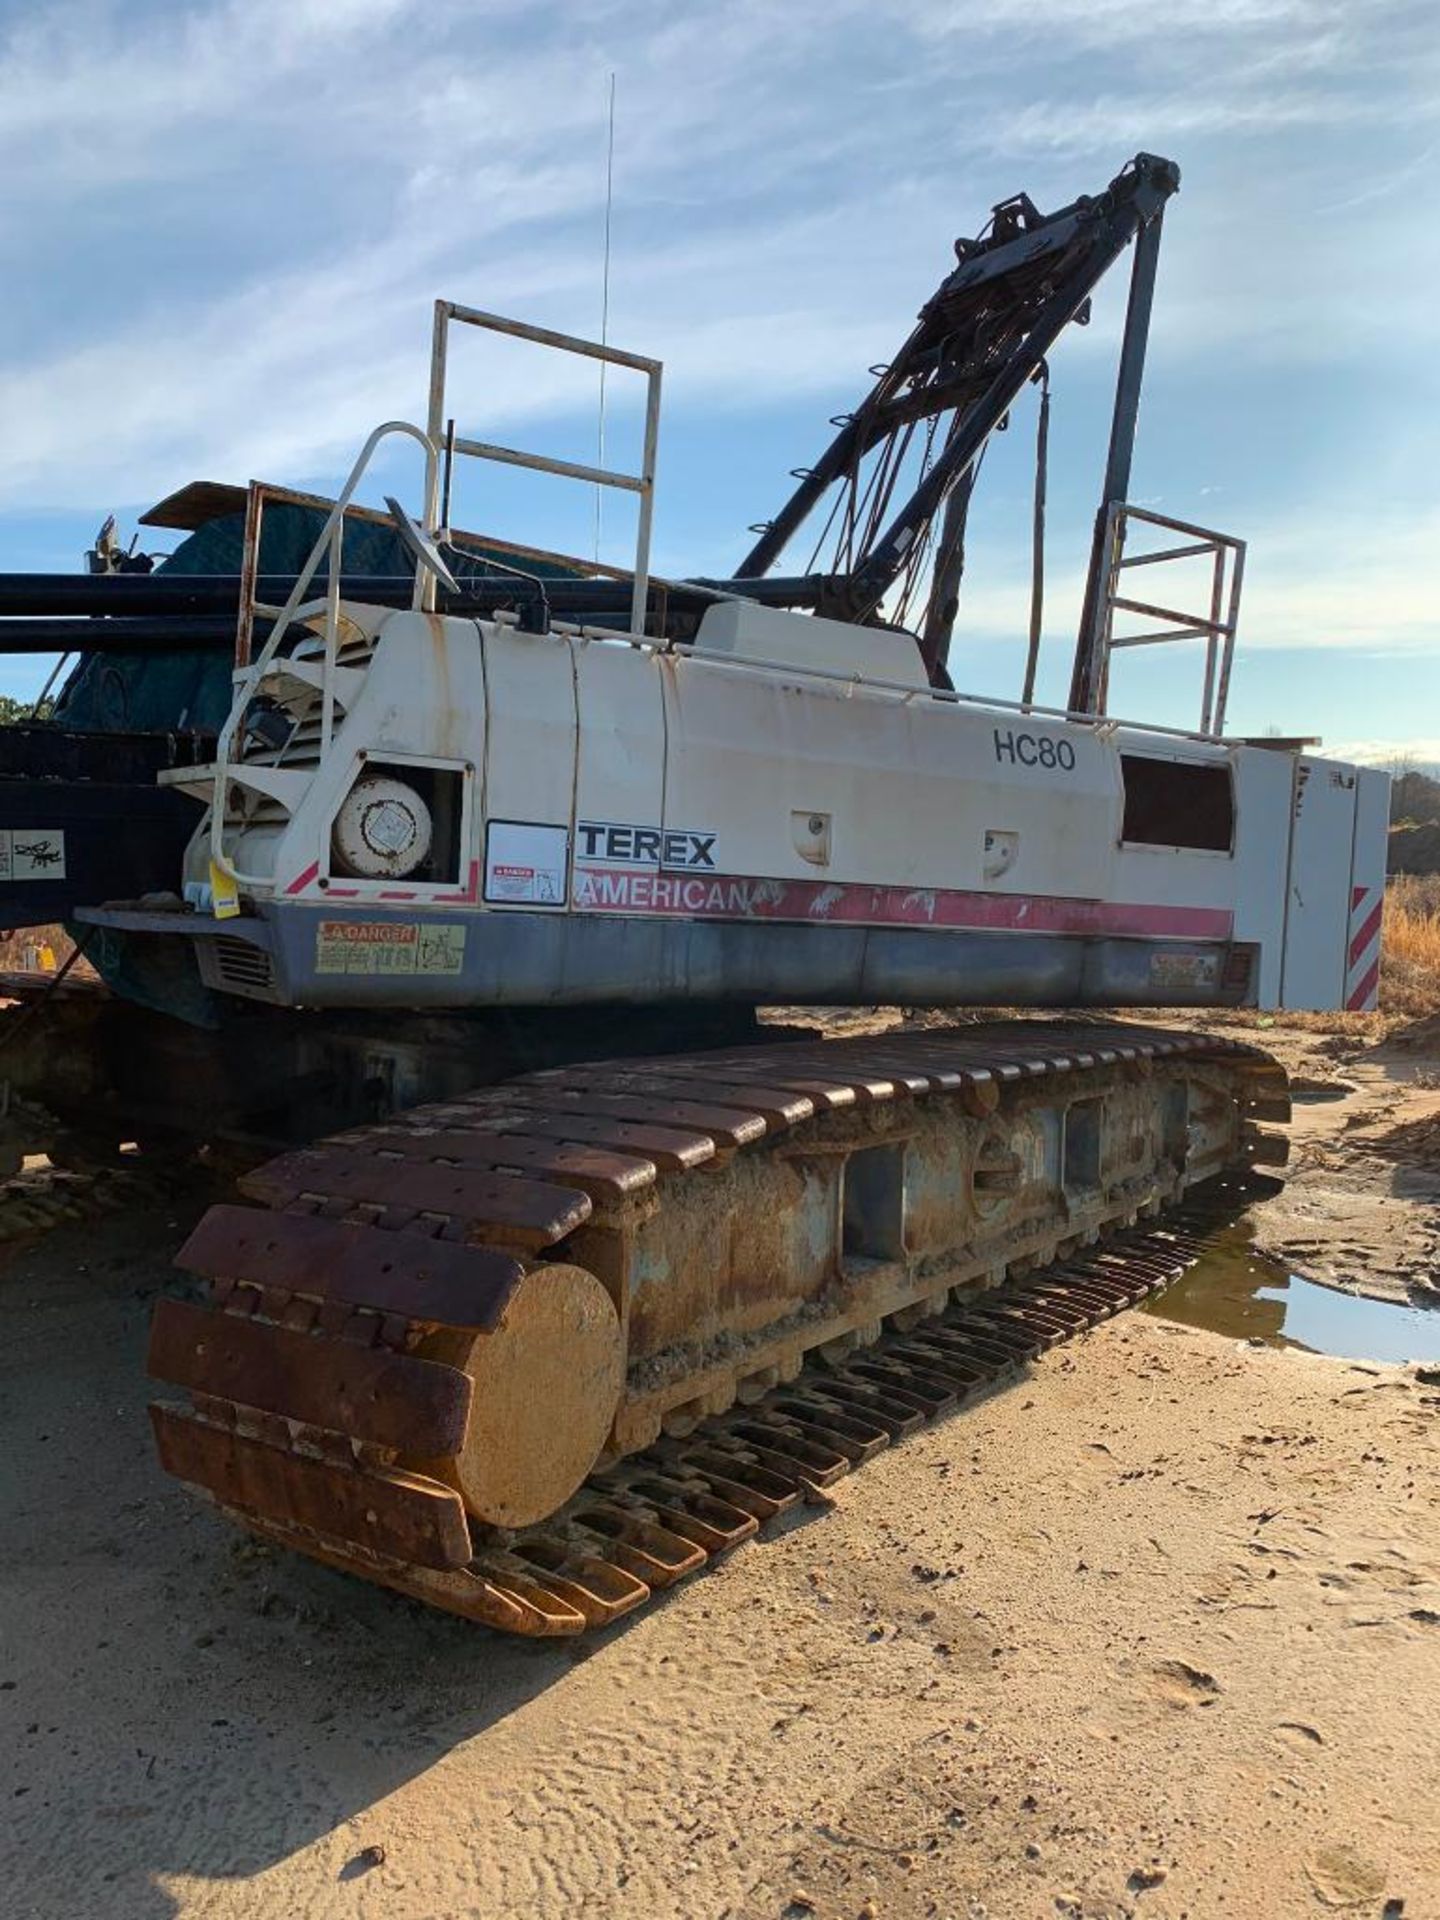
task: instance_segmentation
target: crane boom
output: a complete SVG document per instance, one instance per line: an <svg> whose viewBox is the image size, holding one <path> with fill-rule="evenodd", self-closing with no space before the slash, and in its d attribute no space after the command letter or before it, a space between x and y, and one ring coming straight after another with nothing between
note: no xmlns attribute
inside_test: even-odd
<svg viewBox="0 0 1440 1920"><path fill-rule="evenodd" d="M1041 214L1023 193L997 205L988 233L979 240L957 242L958 264L926 303L907 341L856 411L841 421L836 436L756 540L735 571L747 591L774 604L811 607L830 618L869 621L928 544L948 496L977 459L1066 326L1083 317L1090 294L1139 232L1157 220L1180 179L1174 162L1142 152L1096 197L1083 196L1053 214ZM831 564L823 570L758 584L837 482L850 494ZM906 437L920 422L945 423L932 439L912 489L897 509L892 502Z"/></svg>

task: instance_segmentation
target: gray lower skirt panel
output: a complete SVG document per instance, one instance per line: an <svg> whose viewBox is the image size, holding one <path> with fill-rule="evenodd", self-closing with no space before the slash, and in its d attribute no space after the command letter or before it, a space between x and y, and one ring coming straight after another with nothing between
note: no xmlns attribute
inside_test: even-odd
<svg viewBox="0 0 1440 1920"><path fill-rule="evenodd" d="M496 911L429 916L288 904L227 922L166 915L166 933L186 933L208 946L202 968L209 984L250 998L310 1007L531 1007L703 1000L767 1003L1110 1007L1245 1004L1253 999L1254 949L1222 943L905 928L870 928ZM141 933L143 916L98 910L84 916Z"/></svg>

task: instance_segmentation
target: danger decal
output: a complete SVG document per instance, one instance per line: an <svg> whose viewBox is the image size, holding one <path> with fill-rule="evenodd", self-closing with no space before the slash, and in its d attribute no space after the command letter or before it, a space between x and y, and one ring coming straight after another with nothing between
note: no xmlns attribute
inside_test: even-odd
<svg viewBox="0 0 1440 1920"><path fill-rule="evenodd" d="M1220 962L1217 955L1179 952L1152 954L1149 964L1150 979L1153 987L1201 991L1212 988L1219 982Z"/></svg>
<svg viewBox="0 0 1440 1920"><path fill-rule="evenodd" d="M458 975L463 971L466 931L464 924L429 924L393 921L323 921L316 928L316 972L320 974L407 975Z"/></svg>
<svg viewBox="0 0 1440 1920"><path fill-rule="evenodd" d="M569 848L569 829L563 825L496 819L487 826L484 895L487 904L563 906Z"/></svg>

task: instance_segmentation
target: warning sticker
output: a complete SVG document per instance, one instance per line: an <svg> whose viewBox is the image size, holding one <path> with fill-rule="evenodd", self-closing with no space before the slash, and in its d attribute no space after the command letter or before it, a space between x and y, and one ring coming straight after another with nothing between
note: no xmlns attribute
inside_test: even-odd
<svg viewBox="0 0 1440 1920"><path fill-rule="evenodd" d="M484 899L489 903L558 906L564 903L569 845L568 828L558 825L492 819L487 828Z"/></svg>
<svg viewBox="0 0 1440 1920"><path fill-rule="evenodd" d="M42 879L62 879L66 877L65 835L64 830L18 829L0 831L0 882Z"/></svg>
<svg viewBox="0 0 1440 1920"><path fill-rule="evenodd" d="M321 974L408 975L459 975L463 968L467 928L462 924L442 923L422 924L393 921L324 921L316 929L316 972Z"/></svg>
<svg viewBox="0 0 1440 1920"><path fill-rule="evenodd" d="M462 973L467 929L462 925L440 923L420 926L415 971L419 974L458 975Z"/></svg>
<svg viewBox="0 0 1440 1920"><path fill-rule="evenodd" d="M1149 969L1152 985L1181 989L1203 989L1213 987L1219 979L1219 957L1214 955L1189 952L1167 952L1162 950L1151 955Z"/></svg>

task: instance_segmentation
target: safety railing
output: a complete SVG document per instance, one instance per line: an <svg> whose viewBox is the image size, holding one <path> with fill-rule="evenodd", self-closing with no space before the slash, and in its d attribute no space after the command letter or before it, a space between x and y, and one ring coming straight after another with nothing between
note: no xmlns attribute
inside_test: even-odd
<svg viewBox="0 0 1440 1920"><path fill-rule="evenodd" d="M1034 716L1085 726L1102 739L1120 730L1220 745L1226 744L1218 734L1153 722L1036 703L885 679L853 670L829 669L778 658L742 654L679 642L645 643L646 648L700 661L707 666L829 684L848 692L875 692L893 696L897 705L929 704L1028 717ZM619 633L597 632L583 636L589 641L610 644L624 639Z"/></svg>
<svg viewBox="0 0 1440 1920"><path fill-rule="evenodd" d="M630 632L636 639L644 635L649 582L649 569L662 373L662 362L595 342L439 299L435 304L427 429L433 443L446 449L447 459L456 454L539 471L637 495L638 505ZM643 374L648 382L641 469L635 474L550 457L457 435L447 419L445 394L451 322L519 339Z"/></svg>
<svg viewBox="0 0 1440 1920"><path fill-rule="evenodd" d="M1194 639L1205 641L1205 666L1198 731L1203 737L1223 734L1237 630L1246 547L1244 540L1125 503L1116 503L1107 514L1103 551L1105 558L1101 603L1099 710L1103 715L1107 707L1111 656L1117 650ZM1129 593L1122 576L1138 568L1207 556L1211 562L1208 607L1201 613L1179 610ZM1138 552L1126 552L1126 535L1134 522L1183 536L1185 544ZM1137 633L1115 633L1118 614L1143 617L1161 624Z"/></svg>

